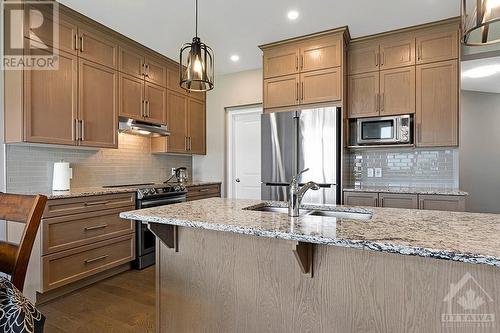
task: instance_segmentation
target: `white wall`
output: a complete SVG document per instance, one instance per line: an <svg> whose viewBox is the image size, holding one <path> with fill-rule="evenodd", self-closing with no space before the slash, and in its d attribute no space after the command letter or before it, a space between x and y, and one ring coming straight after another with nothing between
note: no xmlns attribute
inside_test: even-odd
<svg viewBox="0 0 500 333"><path fill-rule="evenodd" d="M460 188L470 193L467 202L467 211L480 212L500 213L500 131L497 126L500 122L500 94L466 91L461 92L461 139L459 151Z"/></svg>
<svg viewBox="0 0 500 333"><path fill-rule="evenodd" d="M4 91L3 84L4 78L3 71L1 71L0 76L0 192L5 192L5 170L4 147L4 118L3 114L4 100ZM4 43L3 38L4 34L3 29L3 20L0 25L0 61L4 62L3 61L3 47ZM6 239L6 232L5 223L2 221L0 221L0 240ZM0 6L0 17L4 18L3 11L3 6Z"/></svg>
<svg viewBox="0 0 500 333"><path fill-rule="evenodd" d="M215 88L207 94L207 156L193 156L193 179L206 180L223 181L222 191L224 198L226 193L225 178L225 166L226 128L225 123L226 115L225 108L243 105L262 103L262 69L217 76L215 80Z"/></svg>

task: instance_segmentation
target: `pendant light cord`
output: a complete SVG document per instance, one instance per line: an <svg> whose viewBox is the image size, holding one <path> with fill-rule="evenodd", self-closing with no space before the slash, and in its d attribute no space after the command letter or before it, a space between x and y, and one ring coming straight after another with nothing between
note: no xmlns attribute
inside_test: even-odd
<svg viewBox="0 0 500 333"><path fill-rule="evenodd" d="M195 36L198 37L198 0L195 0L195 23L196 21L195 26Z"/></svg>

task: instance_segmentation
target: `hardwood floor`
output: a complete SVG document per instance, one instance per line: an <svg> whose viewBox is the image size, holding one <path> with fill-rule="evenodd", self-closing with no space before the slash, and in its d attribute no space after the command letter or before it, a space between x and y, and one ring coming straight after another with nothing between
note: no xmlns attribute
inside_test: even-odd
<svg viewBox="0 0 500 333"><path fill-rule="evenodd" d="M46 316L45 333L76 332L118 332L123 333L142 332L155 332L155 270L154 266L141 271L131 270L107 279L58 299L40 306L40 311Z"/></svg>

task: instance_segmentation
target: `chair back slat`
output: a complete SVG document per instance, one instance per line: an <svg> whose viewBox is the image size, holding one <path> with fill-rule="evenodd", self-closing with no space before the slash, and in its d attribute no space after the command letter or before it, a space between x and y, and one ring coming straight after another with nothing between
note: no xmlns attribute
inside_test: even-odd
<svg viewBox="0 0 500 333"><path fill-rule="evenodd" d="M18 245L0 241L0 271L10 275L12 283L20 290L23 290L25 278L30 256L45 207L47 201L47 197L40 195L20 195L0 193L0 220L12 221L16 222L25 223L24 231Z"/></svg>

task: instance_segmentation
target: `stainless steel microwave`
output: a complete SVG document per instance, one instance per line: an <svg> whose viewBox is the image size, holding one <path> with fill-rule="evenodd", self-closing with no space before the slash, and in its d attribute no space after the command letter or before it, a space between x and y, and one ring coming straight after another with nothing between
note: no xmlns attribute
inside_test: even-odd
<svg viewBox="0 0 500 333"><path fill-rule="evenodd" d="M395 144L408 144L412 143L412 119L410 115L401 115L397 116L391 116L367 118L359 118L355 123L355 145L372 145Z"/></svg>

